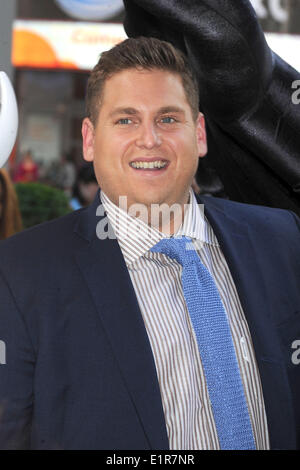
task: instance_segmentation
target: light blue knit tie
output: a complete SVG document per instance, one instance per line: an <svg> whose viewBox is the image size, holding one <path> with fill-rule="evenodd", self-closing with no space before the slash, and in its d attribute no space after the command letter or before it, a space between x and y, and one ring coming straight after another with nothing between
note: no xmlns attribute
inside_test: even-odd
<svg viewBox="0 0 300 470"><path fill-rule="evenodd" d="M255 449L255 444L243 387L227 316L214 281L209 272L203 264L193 246L191 239L184 237L163 239L150 250L154 252L160 252L174 259L182 265L182 285L187 307L195 333L207 383L208 390L221 449L232 450Z"/></svg>

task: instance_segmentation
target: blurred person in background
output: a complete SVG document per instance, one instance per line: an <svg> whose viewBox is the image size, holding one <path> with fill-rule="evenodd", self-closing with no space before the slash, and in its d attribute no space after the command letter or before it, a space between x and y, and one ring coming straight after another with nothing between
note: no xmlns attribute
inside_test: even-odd
<svg viewBox="0 0 300 470"><path fill-rule="evenodd" d="M22 160L17 167L16 171L14 175L14 182L34 182L38 180L39 176L38 166L35 162L32 156L32 154L30 150L28 150L24 155L23 159Z"/></svg>
<svg viewBox="0 0 300 470"><path fill-rule="evenodd" d="M22 222L17 196L12 182L6 170L4 169L0 169L0 240L6 239L17 232L21 231L23 227Z"/></svg>
<svg viewBox="0 0 300 470"><path fill-rule="evenodd" d="M74 187L76 180L77 171L74 163L71 154L64 154L59 162L55 162L52 166L48 176L54 185L58 187L64 191L64 192L69 198L72 197Z"/></svg>
<svg viewBox="0 0 300 470"><path fill-rule="evenodd" d="M70 202L70 205L73 210L76 210L81 208L87 206L92 203L94 199L99 188L92 164L86 164L79 170L75 184L73 188L73 196Z"/></svg>

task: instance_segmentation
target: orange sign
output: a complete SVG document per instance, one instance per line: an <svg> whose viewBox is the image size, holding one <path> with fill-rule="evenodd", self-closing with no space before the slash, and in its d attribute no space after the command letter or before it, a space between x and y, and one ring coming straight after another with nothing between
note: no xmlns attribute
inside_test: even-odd
<svg viewBox="0 0 300 470"><path fill-rule="evenodd" d="M15 67L46 68L64 69L91 70L98 61L100 54L104 51L109 49L119 42L125 39L126 35L121 24L98 23L68 22L64 21L45 21L17 20L14 22L13 33L12 62Z"/></svg>

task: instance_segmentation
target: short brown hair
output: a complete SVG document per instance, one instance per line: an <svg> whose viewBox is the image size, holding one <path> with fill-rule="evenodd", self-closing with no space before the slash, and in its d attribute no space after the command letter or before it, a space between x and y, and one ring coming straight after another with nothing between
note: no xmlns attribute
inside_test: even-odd
<svg viewBox="0 0 300 470"><path fill-rule="evenodd" d="M191 108L193 117L196 120L199 110L199 93L197 80L193 71L185 55L179 50L169 43L155 38L139 37L127 39L102 54L97 64L92 71L88 83L86 101L86 113L94 125L96 124L100 106L105 81L115 74L124 70L133 68L140 69L157 69L169 71L177 74L181 77L187 100Z"/></svg>

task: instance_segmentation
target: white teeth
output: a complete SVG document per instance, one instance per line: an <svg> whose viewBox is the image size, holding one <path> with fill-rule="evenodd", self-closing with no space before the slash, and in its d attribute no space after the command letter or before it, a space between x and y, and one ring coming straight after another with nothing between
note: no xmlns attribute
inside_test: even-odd
<svg viewBox="0 0 300 470"><path fill-rule="evenodd" d="M168 163L163 161L157 160L159 161L149 162L131 162L130 165L134 168L138 169L142 168L146 169L150 168L151 169L158 168L162 168L166 166L167 164Z"/></svg>

